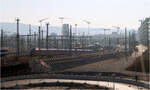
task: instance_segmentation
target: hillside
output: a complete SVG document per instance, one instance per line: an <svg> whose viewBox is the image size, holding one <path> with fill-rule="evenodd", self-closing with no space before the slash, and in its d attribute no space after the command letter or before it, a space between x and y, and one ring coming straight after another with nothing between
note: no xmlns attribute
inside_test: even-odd
<svg viewBox="0 0 150 90"><path fill-rule="evenodd" d="M16 33L16 23L1 22L0 23L1 29L2 27L4 31L9 32L9 34ZM25 24L21 23L19 25L20 30L20 34L28 34L29 32L29 24ZM59 26L55 26L51 25L53 26L50 25L49 28L49 33L55 33L60 35L61 33L61 27ZM90 28L90 34L94 35L95 34L103 34L103 28ZM87 28L78 27L77 29L78 29L77 33L81 33L79 34L82 35L84 31L85 32L87 32ZM31 28L32 32L37 32L38 30L38 26L36 25L32 25L31 23ZM46 28L43 23L43 27L42 27L45 32ZM73 34L75 31L74 26L72 26L73 28ZM84 33L86 34L88 33Z"/></svg>

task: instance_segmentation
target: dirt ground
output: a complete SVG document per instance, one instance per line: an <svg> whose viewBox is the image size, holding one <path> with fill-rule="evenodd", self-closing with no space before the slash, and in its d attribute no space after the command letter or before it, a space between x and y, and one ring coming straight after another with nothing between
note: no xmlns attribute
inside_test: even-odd
<svg viewBox="0 0 150 90"><path fill-rule="evenodd" d="M137 57L141 55L143 51L145 51L146 48L144 46L140 45L139 47L138 45L138 52L133 53L131 56L126 58L124 57L116 59L113 59L101 61L98 62L85 65L73 68L64 70L64 71L68 71L81 72L87 72L85 71L94 72L125 72L127 67L132 64L135 60L135 57Z"/></svg>

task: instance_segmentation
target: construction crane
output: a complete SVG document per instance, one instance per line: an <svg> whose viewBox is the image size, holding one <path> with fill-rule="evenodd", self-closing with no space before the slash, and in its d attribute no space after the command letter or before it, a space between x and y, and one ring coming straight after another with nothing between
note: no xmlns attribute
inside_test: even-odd
<svg viewBox="0 0 150 90"><path fill-rule="evenodd" d="M49 18L45 18L38 21L41 23L43 23L41 22L48 19Z"/></svg>
<svg viewBox="0 0 150 90"><path fill-rule="evenodd" d="M49 18L45 18L40 20L39 21L41 28L41 29L43 32L42 27L42 22L48 19Z"/></svg>
<svg viewBox="0 0 150 90"><path fill-rule="evenodd" d="M103 29L104 30L104 34L105 36L105 32L108 30L112 30L110 29Z"/></svg>
<svg viewBox="0 0 150 90"><path fill-rule="evenodd" d="M105 45L103 46L106 46L106 36L105 32L108 30L112 30L110 29L103 29L104 31L104 37Z"/></svg>
<svg viewBox="0 0 150 90"><path fill-rule="evenodd" d="M61 20L61 24L63 25L63 21L64 19L68 19L69 18L61 17L57 18Z"/></svg>
<svg viewBox="0 0 150 90"><path fill-rule="evenodd" d="M119 31L120 27L116 26L111 26L114 27L116 30L117 28L117 30L119 36Z"/></svg>
<svg viewBox="0 0 150 90"><path fill-rule="evenodd" d="M42 29L42 46L43 44L43 33L42 26L42 22L48 19L49 18L46 18L39 20L40 25L39 28L39 46L38 44L39 48L38 46L40 52L41 44L41 39L40 41L41 38L41 34L40 36L41 32Z"/></svg>
<svg viewBox="0 0 150 90"><path fill-rule="evenodd" d="M90 41L89 32L89 25L92 23L90 21L84 20L82 21L88 24L88 38L87 36L88 40L89 41ZM88 46L90 43L91 42L88 42Z"/></svg>
<svg viewBox="0 0 150 90"><path fill-rule="evenodd" d="M48 19L49 18L46 18L39 20L39 22L42 29L42 22Z"/></svg>
<svg viewBox="0 0 150 90"><path fill-rule="evenodd" d="M92 23L89 21L83 20L84 22L88 24L88 36L89 34L89 25Z"/></svg>
<svg viewBox="0 0 150 90"><path fill-rule="evenodd" d="M121 28L117 26L111 26L113 27L117 29L117 30Z"/></svg>
<svg viewBox="0 0 150 90"><path fill-rule="evenodd" d="M88 24L92 24L91 23L90 21L82 20Z"/></svg>

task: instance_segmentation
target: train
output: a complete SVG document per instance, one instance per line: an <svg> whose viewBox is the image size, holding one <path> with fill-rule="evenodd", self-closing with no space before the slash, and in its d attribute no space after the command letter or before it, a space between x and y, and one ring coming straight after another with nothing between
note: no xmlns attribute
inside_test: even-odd
<svg viewBox="0 0 150 90"><path fill-rule="evenodd" d="M95 52L95 51L88 49L58 49L50 48L52 49L41 48L39 51L39 48L33 48L30 53L31 56L42 55L64 55L72 53L79 53L77 54L86 53L91 53Z"/></svg>
<svg viewBox="0 0 150 90"><path fill-rule="evenodd" d="M66 55L71 53L75 53L79 54L84 53L90 53L95 52L95 51L88 49L70 49L72 50L68 49L58 49L50 48L52 49L41 48L39 51L39 48L34 48L30 50L28 55L33 56L43 55L42 56L46 55L44 56L49 55L53 55L51 56L56 55ZM8 50L6 49L1 49L0 52L0 57L6 57L10 54Z"/></svg>

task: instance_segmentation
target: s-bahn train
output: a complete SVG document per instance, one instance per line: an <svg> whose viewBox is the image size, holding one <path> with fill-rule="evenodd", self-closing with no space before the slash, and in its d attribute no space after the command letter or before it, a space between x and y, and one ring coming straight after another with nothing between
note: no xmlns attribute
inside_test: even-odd
<svg viewBox="0 0 150 90"><path fill-rule="evenodd" d="M77 54L84 53L90 53L95 52L95 51L87 49L70 49L72 50L68 49L51 49L41 48L39 51L39 48L33 48L30 53L31 56L42 55L63 55L71 53L69 52L75 53L79 53Z"/></svg>

